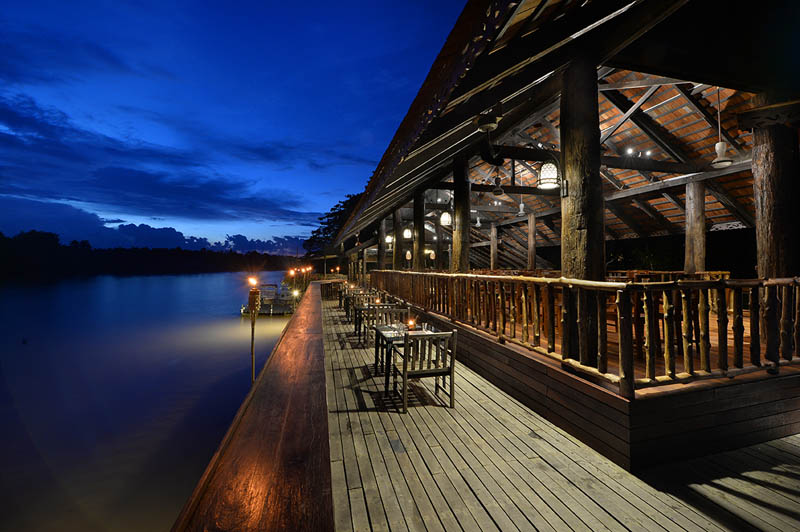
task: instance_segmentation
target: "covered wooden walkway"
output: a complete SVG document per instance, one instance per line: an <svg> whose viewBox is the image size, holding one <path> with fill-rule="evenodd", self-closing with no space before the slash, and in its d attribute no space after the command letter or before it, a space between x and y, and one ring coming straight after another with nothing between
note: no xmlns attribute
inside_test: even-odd
<svg viewBox="0 0 800 532"><path fill-rule="evenodd" d="M457 367L456 409L445 408L446 396L434 397L433 383L417 382L407 415L400 414L395 401L384 399L382 386L373 374L371 345L359 347L335 302L323 301L323 328L334 513L336 530L626 530L800 530L800 435L653 469L637 476L627 472L509 396L463 365Z"/></svg>

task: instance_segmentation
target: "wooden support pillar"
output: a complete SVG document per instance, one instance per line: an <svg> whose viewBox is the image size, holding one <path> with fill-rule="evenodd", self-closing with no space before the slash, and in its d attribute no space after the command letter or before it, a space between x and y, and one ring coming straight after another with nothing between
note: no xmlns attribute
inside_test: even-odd
<svg viewBox="0 0 800 532"><path fill-rule="evenodd" d="M582 59L577 59L565 70L561 98L562 179L566 180L567 196L562 199L561 255L562 273L563 277L594 280L604 280L605 272L604 202L600 170L600 141L597 89L597 73L595 63Z"/></svg>
<svg viewBox="0 0 800 532"><path fill-rule="evenodd" d="M386 220L382 219L379 223L378 237L377 244L377 269L381 270L385 269L386 243Z"/></svg>
<svg viewBox="0 0 800 532"><path fill-rule="evenodd" d="M403 259L401 246L402 236L402 219L400 210L398 207L393 213L392 229L393 235L392 270L402 270L402 261Z"/></svg>
<svg viewBox="0 0 800 532"><path fill-rule="evenodd" d="M453 200L454 204L451 261L450 272L468 272L470 267L469 262L470 238L470 188L468 160L464 159L453 160L453 173L454 189Z"/></svg>
<svg viewBox="0 0 800 532"><path fill-rule="evenodd" d="M782 278L800 275L800 248L796 245L800 237L800 226L796 219L797 204L800 199L800 156L798 152L798 129L780 124L753 128L752 172L753 176L757 254L757 274L759 278ZM762 288L760 309L761 335L764 339L765 358L774 365L768 372L778 373L781 315L784 310L778 302L777 286ZM775 95L761 93L754 98L755 105L760 106L778 103L783 99Z"/></svg>
<svg viewBox="0 0 800 532"><path fill-rule="evenodd" d="M536 221L535 214L531 213L528 216L528 236L527 259L527 270L531 271L535 270L536 244Z"/></svg>
<svg viewBox="0 0 800 532"><path fill-rule="evenodd" d="M412 267L413 271L420 271L424 270L425 261L424 252L425 247L424 202L425 198L424 189L416 193L413 200L413 240Z"/></svg>
<svg viewBox="0 0 800 532"><path fill-rule="evenodd" d="M368 249L364 248L361 255L362 259L361 260L361 284L366 287L367 279L367 270L368 272L367 263L367 255Z"/></svg>
<svg viewBox="0 0 800 532"><path fill-rule="evenodd" d="M596 63L584 57L575 59L564 71L560 107L562 152L561 169L563 182L562 186L561 265L563 277L602 281L605 277L605 248L604 203L600 165L600 138ZM568 328L569 338L565 339L563 358L575 358L578 353L587 355L581 357L581 364L596 366L598 335L597 305L595 292L589 292L577 297L565 298L564 316L574 326Z"/></svg>
<svg viewBox="0 0 800 532"><path fill-rule="evenodd" d="M436 256L434 263L435 263L435 269L439 270L443 270L445 263L443 255L443 251L445 248L443 241L443 233L438 216L435 222L435 245L434 249Z"/></svg>
<svg viewBox="0 0 800 532"><path fill-rule="evenodd" d="M490 270L495 270L498 268L497 261L498 257L497 240L497 224L492 223L490 227Z"/></svg>
<svg viewBox="0 0 800 532"><path fill-rule="evenodd" d="M684 272L689 273L694 273L705 270L706 244L705 188L704 182L690 182L686 184L685 218L686 222Z"/></svg>
<svg viewBox="0 0 800 532"><path fill-rule="evenodd" d="M771 125L753 129L752 165L756 226L757 256L757 272L759 278L780 278L800 275L800 248L797 244L800 239L800 225L797 221L797 206L800 201L800 157L798 153L798 129L783 125ZM773 95L759 94L754 98L756 106L780 103L781 99Z"/></svg>

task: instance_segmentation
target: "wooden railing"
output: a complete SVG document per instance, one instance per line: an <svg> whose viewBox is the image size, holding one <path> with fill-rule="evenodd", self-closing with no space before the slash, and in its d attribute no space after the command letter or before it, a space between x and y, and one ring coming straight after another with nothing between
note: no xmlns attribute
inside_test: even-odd
<svg viewBox="0 0 800 532"><path fill-rule="evenodd" d="M633 399L635 389L763 370L762 353L769 372L777 372L781 364L799 362L797 347L800 343L800 279L744 280L679 280L651 283L590 281L560 278L388 271L371 271L372 285L427 311L436 313L494 335L502 342L508 341L556 358L579 373L594 380L618 385L621 396Z"/></svg>

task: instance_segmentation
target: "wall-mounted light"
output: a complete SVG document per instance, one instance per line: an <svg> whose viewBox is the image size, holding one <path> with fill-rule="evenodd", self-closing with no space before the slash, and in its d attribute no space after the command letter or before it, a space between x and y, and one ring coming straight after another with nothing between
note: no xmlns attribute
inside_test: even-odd
<svg viewBox="0 0 800 532"><path fill-rule="evenodd" d="M440 220L440 224L443 226L450 226L452 223L452 218L451 214L447 211L444 211L441 215Z"/></svg>
<svg viewBox="0 0 800 532"><path fill-rule="evenodd" d="M392 243L393 239L394 238L390 235L387 235L385 238L385 243L390 244Z"/></svg>
<svg viewBox="0 0 800 532"><path fill-rule="evenodd" d="M407 250L405 254L405 259L410 261L412 258L412 254L410 250Z"/></svg>
<svg viewBox="0 0 800 532"><path fill-rule="evenodd" d="M407 228L403 230L403 238L406 239L411 239L412 237L412 232L410 228Z"/></svg>

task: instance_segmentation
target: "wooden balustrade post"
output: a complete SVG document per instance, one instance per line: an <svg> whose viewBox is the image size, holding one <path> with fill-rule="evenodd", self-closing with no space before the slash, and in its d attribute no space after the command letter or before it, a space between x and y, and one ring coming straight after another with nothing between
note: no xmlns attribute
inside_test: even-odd
<svg viewBox="0 0 800 532"><path fill-rule="evenodd" d="M703 371L710 372L710 349L709 326L709 310L707 290L704 288L699 290L699 302L698 306L700 342L699 346L700 360L700 366Z"/></svg>
<svg viewBox="0 0 800 532"><path fill-rule="evenodd" d="M570 286L566 285L562 287L562 308L561 331L562 336L561 347L561 359L567 359L572 358L571 353L573 346L571 345L572 337L571 332L575 318L573 310L574 306L572 303L571 291Z"/></svg>
<svg viewBox="0 0 800 532"><path fill-rule="evenodd" d="M402 257L401 253L402 251L401 247L402 237L402 218L400 209L398 208L393 212L392 217L392 269L398 271L402 269Z"/></svg>
<svg viewBox="0 0 800 532"><path fill-rule="evenodd" d="M666 373L670 378L675 378L675 355L673 346L675 338L674 329L674 316L675 310L672 301L671 293L668 291L664 291L663 296L664 318L664 360Z"/></svg>
<svg viewBox="0 0 800 532"><path fill-rule="evenodd" d="M540 347L540 330L541 326L540 301L540 289L538 285L532 285L533 291L531 298L532 316L533 321L532 325L533 329L533 344Z"/></svg>
<svg viewBox="0 0 800 532"><path fill-rule="evenodd" d="M631 308L630 293L626 290L618 290L616 295L617 317L619 330L618 334L619 346L619 392L621 396L631 400L635 399L635 381L633 351Z"/></svg>
<svg viewBox="0 0 800 532"><path fill-rule="evenodd" d="M590 309L588 303L587 290L578 286L577 291L577 318L576 323L578 342L578 357L581 364L587 366L596 367L596 360L592 361L592 357L596 357L596 352L590 352L589 347L589 331L588 326Z"/></svg>
<svg viewBox="0 0 800 532"><path fill-rule="evenodd" d="M750 363L755 366L761 366L760 327L761 316L760 305L761 296L759 286L751 287L750 296L750 306L749 310L750 318Z"/></svg>
<svg viewBox="0 0 800 532"><path fill-rule="evenodd" d="M602 292L598 292L596 296L597 306L598 336L598 351L597 368L600 373L607 373L607 334L606 293Z"/></svg>
<svg viewBox="0 0 800 532"><path fill-rule="evenodd" d="M792 294L791 285L787 284L780 287L781 295L780 341L780 351L781 355L784 360L792 360L792 311L791 300Z"/></svg>
<svg viewBox="0 0 800 532"><path fill-rule="evenodd" d="M644 350L643 346L644 330L644 323L642 315L642 302L641 295L638 291L634 291L633 294L633 317L632 315L634 334L634 346L637 359L644 360Z"/></svg>
<svg viewBox="0 0 800 532"><path fill-rule="evenodd" d="M728 369L728 332L727 301L725 295L725 287L722 285L716 289L717 327L718 325L718 368L725 373Z"/></svg>
<svg viewBox="0 0 800 532"><path fill-rule="evenodd" d="M414 194L413 203L413 235L412 258L412 270L419 272L424 270L425 258L424 252L425 244L425 209L424 205L425 199L425 190L419 190Z"/></svg>
<svg viewBox="0 0 800 532"><path fill-rule="evenodd" d="M800 285L796 279L795 284L796 284L794 292L795 296L795 310L794 333L794 344L795 354L800 357Z"/></svg>
<svg viewBox="0 0 800 532"><path fill-rule="evenodd" d="M743 345L744 331L743 316L742 301L743 299L741 287L734 287L733 292L732 308L733 316L733 325L732 323L734 346L734 364L735 368L743 368Z"/></svg>
<svg viewBox="0 0 800 532"><path fill-rule="evenodd" d="M528 318L527 299L528 285L524 284L520 286L521 311L522 315L522 340L526 343L530 343L529 330Z"/></svg>
<svg viewBox="0 0 800 532"><path fill-rule="evenodd" d="M673 328L673 332L675 339L675 345L676 353L674 357L676 359L683 359L684 355L682 336L682 315L681 292L680 290L672 290L673 307L674 311L673 319L674 323Z"/></svg>
<svg viewBox="0 0 800 532"><path fill-rule="evenodd" d="M656 316L658 303L655 299L655 292L646 289L643 294L645 337L646 356L645 363L645 376L649 379L655 379L655 362L658 355L658 343L656 338L659 334Z"/></svg>
<svg viewBox="0 0 800 532"><path fill-rule="evenodd" d="M777 287L773 285L769 286L765 286L763 290L764 296L761 307L761 316L762 328L765 339L765 359L774 365L771 369L771 373L776 374L779 368L779 324L777 294Z"/></svg>
<svg viewBox="0 0 800 532"><path fill-rule="evenodd" d="M549 353L555 353L555 338L556 334L555 329L555 297L553 288L549 285L544 285L545 294L545 298L547 337L547 349Z"/></svg>
<svg viewBox="0 0 800 532"><path fill-rule="evenodd" d="M385 269L386 251L386 219L381 219L378 224L377 251L377 264L376 268L379 270Z"/></svg>

